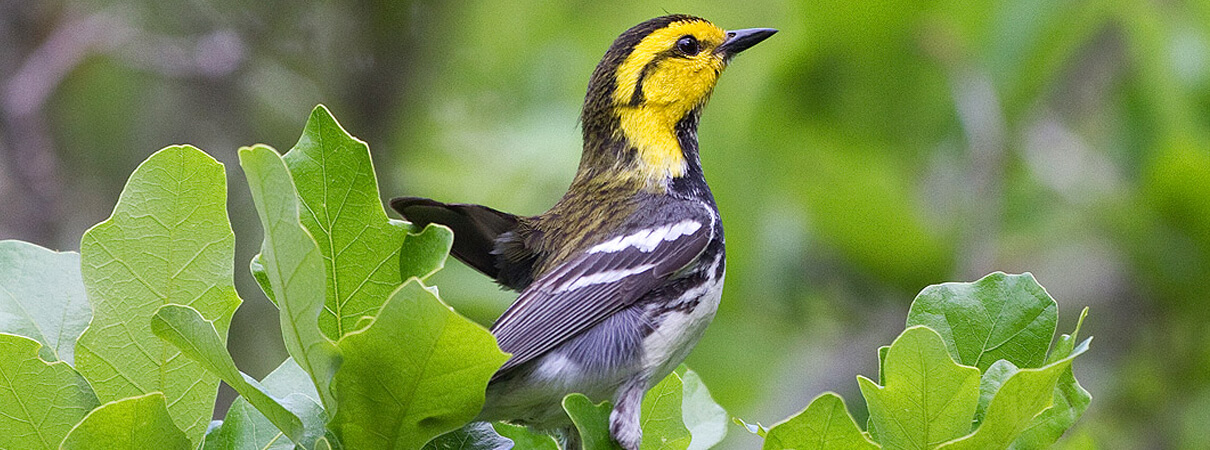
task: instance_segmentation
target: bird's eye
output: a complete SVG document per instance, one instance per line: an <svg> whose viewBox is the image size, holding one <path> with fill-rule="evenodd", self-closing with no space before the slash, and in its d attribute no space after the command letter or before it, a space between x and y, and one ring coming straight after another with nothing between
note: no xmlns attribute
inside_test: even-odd
<svg viewBox="0 0 1210 450"><path fill-rule="evenodd" d="M694 36L687 35L680 38L676 43L677 50L687 56L694 56L700 52L700 48L698 40Z"/></svg>

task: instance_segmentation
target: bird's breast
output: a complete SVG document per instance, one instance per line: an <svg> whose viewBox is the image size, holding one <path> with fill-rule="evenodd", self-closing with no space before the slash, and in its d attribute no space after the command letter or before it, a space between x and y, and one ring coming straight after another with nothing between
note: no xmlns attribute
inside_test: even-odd
<svg viewBox="0 0 1210 450"><path fill-rule="evenodd" d="M657 382L673 371L688 355L713 319L720 303L725 275L725 261L721 239L710 245L694 270L664 291L665 298L656 299L646 304L645 315L652 331L643 339L642 346L643 350L642 365L652 383Z"/></svg>

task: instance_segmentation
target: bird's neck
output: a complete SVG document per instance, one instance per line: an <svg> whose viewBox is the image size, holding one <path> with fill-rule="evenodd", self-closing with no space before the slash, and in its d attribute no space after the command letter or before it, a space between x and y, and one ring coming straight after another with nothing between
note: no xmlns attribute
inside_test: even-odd
<svg viewBox="0 0 1210 450"><path fill-rule="evenodd" d="M703 178L698 152L697 131L700 108L683 109L644 104L622 107L595 123L584 122L584 151L581 161L581 169L572 187L607 180L633 183L642 190L665 193L677 180L688 177Z"/></svg>

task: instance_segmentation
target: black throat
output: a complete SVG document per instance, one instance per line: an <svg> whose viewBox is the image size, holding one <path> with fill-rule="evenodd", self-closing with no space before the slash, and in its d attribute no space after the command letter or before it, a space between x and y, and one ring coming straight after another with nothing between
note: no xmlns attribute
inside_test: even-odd
<svg viewBox="0 0 1210 450"><path fill-rule="evenodd" d="M704 177L704 173L701 165L697 132L700 116L701 107L699 106L691 111L677 123L675 129L677 140L681 148L686 161L687 169L684 175L673 179L669 187L670 193L683 197L705 200L713 206L714 199Z"/></svg>

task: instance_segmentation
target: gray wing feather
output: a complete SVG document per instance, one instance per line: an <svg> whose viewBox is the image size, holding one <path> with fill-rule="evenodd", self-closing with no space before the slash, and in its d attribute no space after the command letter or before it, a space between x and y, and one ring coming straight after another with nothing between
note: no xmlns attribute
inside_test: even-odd
<svg viewBox="0 0 1210 450"><path fill-rule="evenodd" d="M502 373L539 356L632 304L696 259L706 247L712 235L712 225L706 219L696 231L660 243L648 252L633 247L611 252L585 253L554 269L531 284L491 328L502 350L514 354L497 373ZM591 284L571 289L564 288L582 277L620 271L626 275L615 281Z"/></svg>

